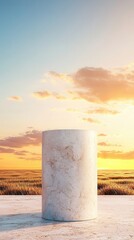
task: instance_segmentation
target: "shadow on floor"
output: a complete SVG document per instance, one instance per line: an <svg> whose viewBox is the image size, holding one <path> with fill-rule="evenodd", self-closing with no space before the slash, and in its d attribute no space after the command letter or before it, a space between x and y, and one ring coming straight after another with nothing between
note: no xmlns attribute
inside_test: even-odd
<svg viewBox="0 0 134 240"><path fill-rule="evenodd" d="M25 228L35 227L40 226L52 225L63 224L63 222L57 221L52 221L43 219L40 212L35 212L37 213L24 213L18 214L4 215L0 215L0 232L7 231L15 230Z"/></svg>

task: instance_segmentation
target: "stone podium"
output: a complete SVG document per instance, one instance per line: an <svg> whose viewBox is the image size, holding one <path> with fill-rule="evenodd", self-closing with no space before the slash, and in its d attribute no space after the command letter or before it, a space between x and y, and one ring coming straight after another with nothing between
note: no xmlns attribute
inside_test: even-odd
<svg viewBox="0 0 134 240"><path fill-rule="evenodd" d="M97 214L97 150L96 135L94 131L77 129L63 129L59 130L50 130L42 132L42 217L49 220L70 221L90 220L91 219L96 218Z"/></svg>

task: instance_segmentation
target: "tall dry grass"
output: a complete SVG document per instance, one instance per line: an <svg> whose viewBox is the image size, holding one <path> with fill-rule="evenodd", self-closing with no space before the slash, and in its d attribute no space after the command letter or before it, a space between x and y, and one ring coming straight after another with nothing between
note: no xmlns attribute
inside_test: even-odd
<svg viewBox="0 0 134 240"><path fill-rule="evenodd" d="M37 170L0 170L0 195L40 195L41 193L42 184L41 183L41 171Z"/></svg>
<svg viewBox="0 0 134 240"><path fill-rule="evenodd" d="M0 195L40 195L42 190L41 177L41 171L39 170L0 170ZM119 171L103 170L99 170L98 173L98 194L101 195L134 195L134 170L132 171Z"/></svg>
<svg viewBox="0 0 134 240"><path fill-rule="evenodd" d="M98 173L98 194L101 195L134 195L134 170L113 170L99 170Z"/></svg>

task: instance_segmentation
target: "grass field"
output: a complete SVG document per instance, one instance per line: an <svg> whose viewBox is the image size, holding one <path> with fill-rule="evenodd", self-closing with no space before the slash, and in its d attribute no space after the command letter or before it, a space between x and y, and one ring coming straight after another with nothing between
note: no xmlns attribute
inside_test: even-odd
<svg viewBox="0 0 134 240"><path fill-rule="evenodd" d="M101 195L134 195L134 170L125 170L127 171L121 170L99 170L98 173L98 194Z"/></svg>
<svg viewBox="0 0 134 240"><path fill-rule="evenodd" d="M41 171L39 170L0 170L0 195L37 195L41 194ZM116 171L108 170L99 170L98 173L98 194L101 195L134 195L134 170L123 171L115 170Z"/></svg>

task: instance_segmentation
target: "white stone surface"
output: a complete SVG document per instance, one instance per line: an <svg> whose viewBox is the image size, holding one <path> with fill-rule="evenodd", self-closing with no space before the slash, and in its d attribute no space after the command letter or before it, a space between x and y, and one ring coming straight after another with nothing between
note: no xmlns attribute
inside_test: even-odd
<svg viewBox="0 0 134 240"><path fill-rule="evenodd" d="M50 221L42 219L41 212L41 196L0 196L0 240L66 240L134 240L134 196L98 196L98 217L95 219L87 221L73 222L58 222Z"/></svg>
<svg viewBox="0 0 134 240"><path fill-rule="evenodd" d="M42 180L43 187L42 208L42 214L43 218L53 220L72 221L76 221L92 219L97 216L97 162L96 139L96 135L94 131L87 130L71 129L67 130L54 130L44 131L42 141L43 139L42 148L43 149L42 156L42 173L43 171Z"/></svg>

